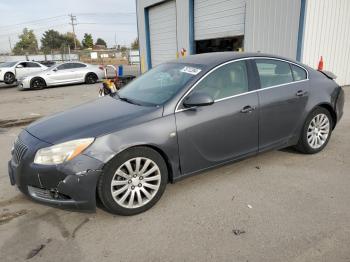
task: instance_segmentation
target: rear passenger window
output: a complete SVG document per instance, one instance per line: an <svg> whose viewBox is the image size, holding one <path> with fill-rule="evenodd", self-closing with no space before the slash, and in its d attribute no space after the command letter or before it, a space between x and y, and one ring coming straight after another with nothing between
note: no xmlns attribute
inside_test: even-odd
<svg viewBox="0 0 350 262"><path fill-rule="evenodd" d="M257 59L256 62L261 84L261 88L264 88L279 85L293 82L293 78L291 70L289 63L276 60L264 59Z"/></svg>
<svg viewBox="0 0 350 262"><path fill-rule="evenodd" d="M86 67L86 65L79 63L73 63L72 66L73 64L73 68L82 68Z"/></svg>
<svg viewBox="0 0 350 262"><path fill-rule="evenodd" d="M307 78L307 74L305 70L298 66L291 64L294 80L294 81L298 81L303 80Z"/></svg>

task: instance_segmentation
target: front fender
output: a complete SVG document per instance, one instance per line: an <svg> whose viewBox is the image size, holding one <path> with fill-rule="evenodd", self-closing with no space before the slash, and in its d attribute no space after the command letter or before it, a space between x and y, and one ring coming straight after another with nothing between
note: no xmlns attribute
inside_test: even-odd
<svg viewBox="0 0 350 262"><path fill-rule="evenodd" d="M140 146L149 146L157 149L162 153L165 160L170 168L171 180L181 175L178 152L178 146L176 130L176 126L174 114L171 115L165 116L140 124L106 135L96 138L95 142L84 153L84 154L106 163L123 151L131 147Z"/></svg>

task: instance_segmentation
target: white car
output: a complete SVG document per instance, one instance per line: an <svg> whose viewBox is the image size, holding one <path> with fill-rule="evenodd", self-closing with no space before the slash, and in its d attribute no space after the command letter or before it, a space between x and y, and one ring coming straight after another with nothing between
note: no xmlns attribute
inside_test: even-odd
<svg viewBox="0 0 350 262"><path fill-rule="evenodd" d="M1 63L0 66L0 82L4 82L7 84L12 84L18 79L20 79L30 74L39 72L47 69L47 67L46 66L36 62L32 61L18 61L16 62L9 62Z"/></svg>
<svg viewBox="0 0 350 262"><path fill-rule="evenodd" d="M80 62L68 62L57 65L55 65L42 72L31 74L19 80L19 86L18 86L20 90L27 89L42 89L49 86L54 86L65 85L69 84L82 83L93 84L105 77L105 69L101 66L96 65L92 65Z"/></svg>

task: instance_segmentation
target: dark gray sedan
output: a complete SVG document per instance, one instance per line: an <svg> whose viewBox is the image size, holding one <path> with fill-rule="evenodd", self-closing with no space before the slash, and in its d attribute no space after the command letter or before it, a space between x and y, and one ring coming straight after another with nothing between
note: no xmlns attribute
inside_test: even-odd
<svg viewBox="0 0 350 262"><path fill-rule="evenodd" d="M95 210L97 196L109 212L124 215L133 215L147 210L159 200L168 182L173 182L205 170L242 159L269 150L294 146L303 153L311 154L319 152L326 146L337 123L343 114L344 96L343 89L336 84L333 73L316 71L309 67L288 59L263 54L226 52L196 55L160 65L133 81L113 96L107 96L46 118L32 124L22 131L15 143L9 167L11 183L18 186L22 192L37 201L58 206L83 210Z"/></svg>

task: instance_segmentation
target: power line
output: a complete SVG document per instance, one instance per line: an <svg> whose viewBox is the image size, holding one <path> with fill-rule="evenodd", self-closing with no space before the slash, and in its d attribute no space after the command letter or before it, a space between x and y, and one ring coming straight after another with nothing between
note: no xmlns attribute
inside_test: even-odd
<svg viewBox="0 0 350 262"><path fill-rule="evenodd" d="M29 24L37 22L42 22L42 21L55 19L60 17L64 17L67 15L59 15L61 16L56 16L52 17L39 19L35 20L28 21L15 24L6 25L2 26L0 26L0 28L10 27L14 27L16 26Z"/></svg>
<svg viewBox="0 0 350 262"><path fill-rule="evenodd" d="M110 13L106 12L108 13L78 13L75 15L84 16L95 16L104 15L102 16L111 15L125 15L123 16L130 15L136 15L136 13L134 12L108 12Z"/></svg>
<svg viewBox="0 0 350 262"><path fill-rule="evenodd" d="M67 23L63 23L65 24L58 24L50 26L41 27L35 28L27 28L30 30L36 31L44 29L44 30L53 28L62 26L66 26L70 25ZM11 36L22 34L21 33L24 31L18 31L16 32L4 34L1 34L0 37L4 37L8 38L6 37Z"/></svg>
<svg viewBox="0 0 350 262"><path fill-rule="evenodd" d="M137 23L126 22L123 22L109 23L93 22L84 22L80 23L77 24L81 25L133 25Z"/></svg>

